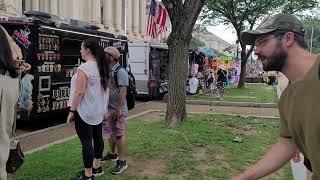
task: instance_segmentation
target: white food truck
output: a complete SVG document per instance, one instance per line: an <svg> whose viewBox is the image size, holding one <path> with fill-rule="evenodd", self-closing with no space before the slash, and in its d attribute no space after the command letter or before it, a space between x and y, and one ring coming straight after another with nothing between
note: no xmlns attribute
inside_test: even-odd
<svg viewBox="0 0 320 180"><path fill-rule="evenodd" d="M161 43L138 41L128 43L129 51L129 56L128 63L130 66L131 71L135 78L136 84L137 96L142 96L153 99L158 99L168 92L168 45L165 43Z"/></svg>

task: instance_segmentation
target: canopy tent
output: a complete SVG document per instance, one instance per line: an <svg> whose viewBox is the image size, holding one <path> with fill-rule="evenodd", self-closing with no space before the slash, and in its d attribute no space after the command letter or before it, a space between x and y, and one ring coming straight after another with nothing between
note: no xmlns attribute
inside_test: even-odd
<svg viewBox="0 0 320 180"><path fill-rule="evenodd" d="M205 47L198 47L198 49L199 51L204 53L206 55L204 56L211 57L217 57L217 55L215 51L211 48Z"/></svg>

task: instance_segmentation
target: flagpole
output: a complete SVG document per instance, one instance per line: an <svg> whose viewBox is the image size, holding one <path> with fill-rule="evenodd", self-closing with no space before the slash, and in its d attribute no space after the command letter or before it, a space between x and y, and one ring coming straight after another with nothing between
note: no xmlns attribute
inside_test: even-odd
<svg viewBox="0 0 320 180"><path fill-rule="evenodd" d="M124 12L125 10L124 15L124 33L125 37L127 34L127 0L125 0L125 8Z"/></svg>
<svg viewBox="0 0 320 180"><path fill-rule="evenodd" d="M309 52L312 53L313 40L314 28L312 24L311 38L310 43L310 47Z"/></svg>

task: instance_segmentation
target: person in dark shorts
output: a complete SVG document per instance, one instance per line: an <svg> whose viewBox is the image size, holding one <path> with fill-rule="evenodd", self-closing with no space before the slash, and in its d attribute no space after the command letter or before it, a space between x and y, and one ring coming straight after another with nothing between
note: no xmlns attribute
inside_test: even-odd
<svg viewBox="0 0 320 180"><path fill-rule="evenodd" d="M109 143L109 151L106 156L103 157L102 161L116 161L116 165L111 169L111 174L120 174L129 167L126 161L126 130L126 121L128 109L126 98L127 88L129 86L128 73L119 63L121 55L117 48L110 46L104 49L106 55L110 60L110 64L111 78L110 82L111 88L110 87L108 110L108 115L105 120L103 126L103 133L104 137L108 139ZM116 148L117 148L119 155L116 152Z"/></svg>

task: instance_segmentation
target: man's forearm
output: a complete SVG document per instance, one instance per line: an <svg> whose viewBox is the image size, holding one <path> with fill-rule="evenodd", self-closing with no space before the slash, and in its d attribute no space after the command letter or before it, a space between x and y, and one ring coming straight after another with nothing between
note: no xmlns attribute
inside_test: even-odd
<svg viewBox="0 0 320 180"><path fill-rule="evenodd" d="M265 155L261 160L254 165L248 168L241 176L245 178L242 179L249 179L247 180L257 179L261 178L270 174L281 168L282 166L290 160L292 156L297 150L297 148L295 144L292 139L283 138L279 138L278 142L272 146L272 147Z"/></svg>
<svg viewBox="0 0 320 180"><path fill-rule="evenodd" d="M122 105L123 105L126 98L127 88L126 86L120 86L119 89L119 97L118 102L116 107L117 109L121 109Z"/></svg>

